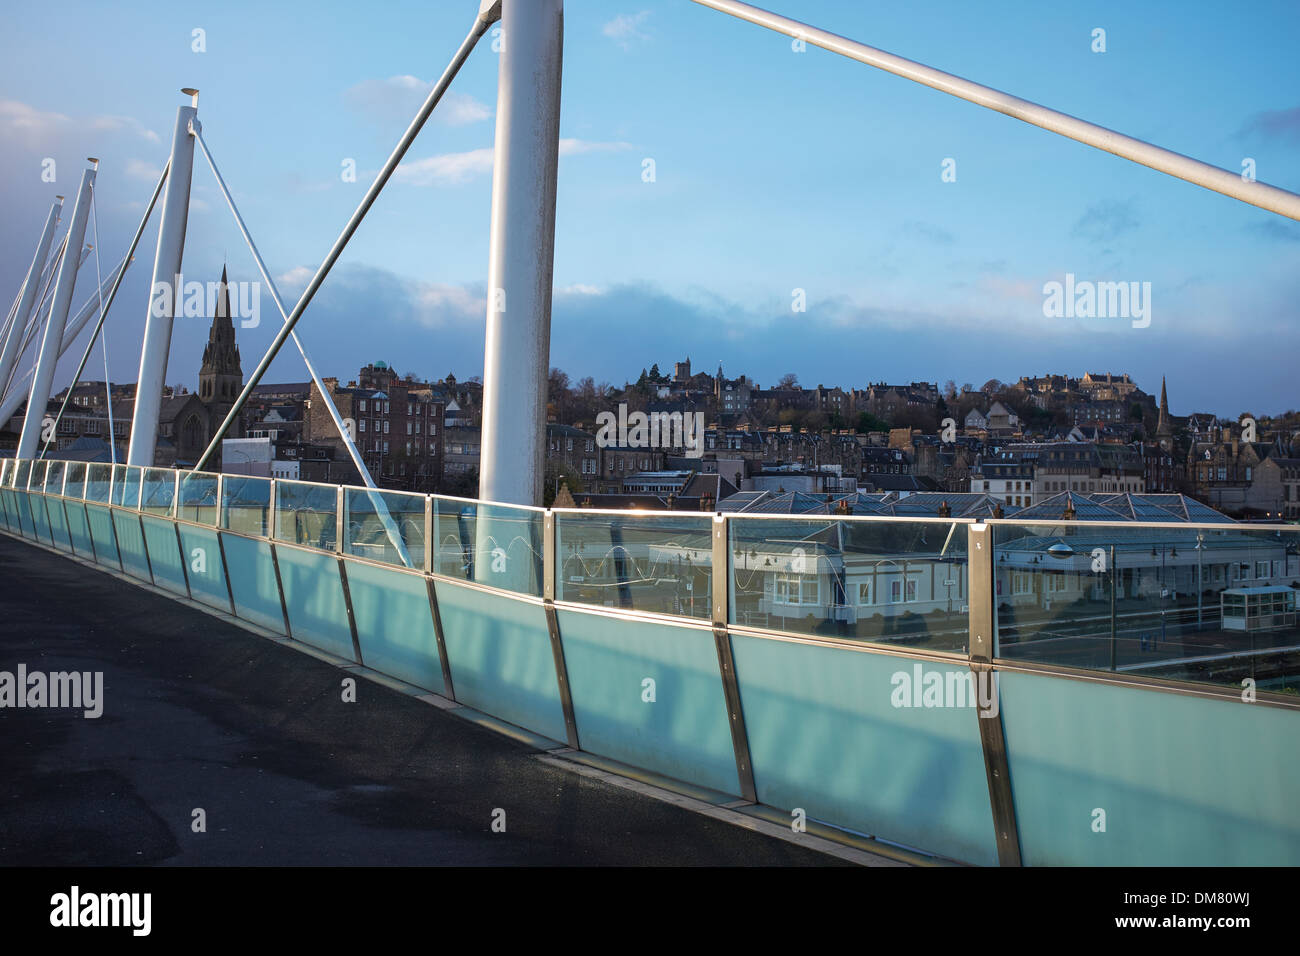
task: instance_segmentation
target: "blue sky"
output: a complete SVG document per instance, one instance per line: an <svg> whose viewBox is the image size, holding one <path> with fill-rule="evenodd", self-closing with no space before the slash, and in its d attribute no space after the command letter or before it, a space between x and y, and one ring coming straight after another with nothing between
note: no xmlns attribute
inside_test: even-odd
<svg viewBox="0 0 1300 956"><path fill-rule="evenodd" d="M551 364L616 384L689 355L697 367L747 373L766 386L793 370L805 385L922 379L973 383L1053 372L1128 371L1151 392L1167 374L1173 411L1270 414L1299 406L1300 225L812 47L795 54L789 39L681 0L568 0ZM15 294L52 194L73 192L85 155L100 156L98 207L105 268L123 252L167 151L181 86L198 86L204 133L287 300L299 292L473 20L477 0L408 3L63 4L10 10L0 60L0 197L7 223L0 241L0 292ZM771 9L1236 171L1250 156L1261 180L1300 192L1300 7L1292 3L1253 3L1248 17L1215 3L868 3L768 0ZM322 372L346 378L377 358L422 376L481 373L497 55L482 42L298 327ZM256 279L254 266L201 158L197 158L184 268L187 278L215 279L226 259L233 279ZM1081 279L1151 282L1152 323L1044 318L1042 285L1072 272ZM152 225L109 322L112 378L134 380L156 232ZM208 323L178 319L168 380L194 385ZM260 328L238 331L247 373L275 334L268 298ZM306 379L296 353L275 362L272 380ZM77 305L94 289L92 257L78 285ZM57 160L58 183L40 181L42 158ZM1106 53L1091 52L1093 28L1106 29ZM355 159L359 182L341 181L343 160ZM791 312L793 289L806 290L807 312ZM956 160L957 181L941 181L941 163ZM205 30L206 53L192 51L193 29ZM655 159L655 182L641 181L644 158ZM73 357L60 366L60 386L76 368Z"/></svg>

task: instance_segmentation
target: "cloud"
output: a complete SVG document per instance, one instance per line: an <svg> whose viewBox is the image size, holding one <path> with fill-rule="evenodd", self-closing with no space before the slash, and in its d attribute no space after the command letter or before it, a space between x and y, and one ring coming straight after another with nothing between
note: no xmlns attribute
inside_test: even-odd
<svg viewBox="0 0 1300 956"><path fill-rule="evenodd" d="M1300 227L1293 222L1281 222L1276 219L1269 219L1258 223L1254 223L1247 227L1248 231L1269 240L1287 242L1300 242Z"/></svg>
<svg viewBox="0 0 1300 956"><path fill-rule="evenodd" d="M402 163L394 173L394 179L398 182L421 187L457 185L462 184L490 171L494 161L494 148L486 147L463 152L441 154L419 160ZM631 149L631 144L620 142L598 142L567 138L559 140L559 156L565 156L598 152L613 152Z"/></svg>
<svg viewBox="0 0 1300 956"><path fill-rule="evenodd" d="M161 143L159 135L134 118L114 115L102 115L89 119L88 124L89 128L99 131L119 132L124 131L139 136L149 142L154 143Z"/></svg>
<svg viewBox="0 0 1300 956"><path fill-rule="evenodd" d="M69 117L59 113L43 112L21 102L10 100L0 100L0 129L7 138L19 139L29 146L48 139L67 127L72 122Z"/></svg>
<svg viewBox="0 0 1300 956"><path fill-rule="evenodd" d="M1076 222L1071 231L1073 237L1100 243L1112 241L1122 235L1137 229L1140 223L1136 213L1135 203L1131 200L1123 201L1104 200L1090 205L1082 217Z"/></svg>
<svg viewBox="0 0 1300 956"><path fill-rule="evenodd" d="M870 303L843 295L809 299L807 313L791 313L789 299L744 303L705 289L668 290L651 282L575 283L554 289L549 363L576 379L588 376L620 384L654 361L662 368L689 355L712 369L720 360L729 375L745 373L769 388L783 372L794 370L805 380L861 387L871 378L938 381L1016 380L1020 375L1051 369L1079 374L1090 367L1123 366L1144 388L1155 389L1165 371L1179 368L1183 383L1171 375L1170 396L1195 394L1202 405L1232 413L1247 405L1279 410L1295 405L1290 357L1300 348L1300 331L1292 322L1294 300L1300 292L1300 247L1287 246L1277 265L1244 299L1232 288L1195 289L1182 296L1156 289L1155 321L1150 329L1135 331L1127 321L1048 320L1042 316L1041 279L988 276L953 308L926 299L886 301L873 292ZM430 282L359 264L339 264L323 285L297 328L321 373L347 380L367 361L397 357L402 372L438 377L453 370L459 379L482 372L486 307L484 282ZM196 374L208 333L206 323L177 331L189 337L173 349L177 367ZM1224 345L1240 337L1240 326L1224 317L1247 314L1274 345L1268 355ZM267 381L304 381L300 356L288 345L274 363ZM260 356L279 327L265 321L258 330L238 330L241 351ZM315 267L302 264L277 278L286 302L294 303ZM358 322L365 324L365 351L356 350ZM632 355L626 344L634 338L645 346ZM130 338L135 315L117 334ZM864 371L863 354L875 356L872 369Z"/></svg>
<svg viewBox="0 0 1300 956"><path fill-rule="evenodd" d="M428 158L400 164L394 173L394 181L417 186L440 186L461 184L492 169L494 152L491 147L462 152L436 155Z"/></svg>
<svg viewBox="0 0 1300 956"><path fill-rule="evenodd" d="M7 140L16 140L29 147L50 147L55 138L79 129L111 133L126 132L152 143L160 143L160 137L137 120L126 116L104 115L77 120L60 113L42 111L22 102L11 100L0 100L0 134Z"/></svg>
<svg viewBox="0 0 1300 956"><path fill-rule="evenodd" d="M911 238L925 240L944 245L951 245L955 240L954 236L946 230L933 224L917 221L904 222L898 234Z"/></svg>
<svg viewBox="0 0 1300 956"><path fill-rule="evenodd" d="M380 80L366 80L352 87L344 93L344 100L351 107L371 117L386 120L402 119L409 121L416 113L433 87L433 81L425 81L411 75L399 75ZM445 93L432 115L433 121L449 126L464 126L484 121L492 117L492 107L467 94L449 90Z"/></svg>
<svg viewBox="0 0 1300 956"><path fill-rule="evenodd" d="M132 159L127 161L125 172L127 177L156 184L162 173L161 167L136 159Z"/></svg>
<svg viewBox="0 0 1300 956"><path fill-rule="evenodd" d="M588 141L571 138L560 138L559 143L559 155L563 156L594 152L615 152L628 150L632 148L631 144L624 142L600 142Z"/></svg>
<svg viewBox="0 0 1300 956"><path fill-rule="evenodd" d="M642 29L651 12L644 10L634 14L628 14L620 15L603 25L602 30L603 35L615 41L625 50L629 49L633 42L650 40L650 35Z"/></svg>
<svg viewBox="0 0 1300 956"><path fill-rule="evenodd" d="M1237 135L1244 136L1258 136L1265 139L1275 139L1280 141L1300 144L1300 105L1289 109L1268 111L1264 111L1254 114L1244 125Z"/></svg>
<svg viewBox="0 0 1300 956"><path fill-rule="evenodd" d="M304 266L297 266L276 277L277 285L305 289L307 283L315 273L314 269Z"/></svg>

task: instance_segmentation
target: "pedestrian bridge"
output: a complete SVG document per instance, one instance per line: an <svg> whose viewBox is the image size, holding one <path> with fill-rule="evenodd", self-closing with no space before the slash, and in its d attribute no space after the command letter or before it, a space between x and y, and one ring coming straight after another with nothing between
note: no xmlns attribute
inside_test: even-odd
<svg viewBox="0 0 1300 956"><path fill-rule="evenodd" d="M988 519L577 511L232 475L78 462L0 461L0 530L95 564L459 703L556 742L695 789L705 788L777 820L807 821L941 858L979 865L1295 865L1300 863L1300 696L1300 631L1296 627L1300 528L1211 522Z"/></svg>

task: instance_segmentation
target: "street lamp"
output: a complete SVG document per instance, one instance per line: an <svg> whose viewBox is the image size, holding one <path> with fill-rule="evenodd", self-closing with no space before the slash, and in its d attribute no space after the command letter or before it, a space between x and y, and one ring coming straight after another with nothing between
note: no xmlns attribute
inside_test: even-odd
<svg viewBox="0 0 1300 956"><path fill-rule="evenodd" d="M1197 537L1197 543L1195 547L1197 554L1197 627L1198 632L1202 629L1203 573L1204 533L1198 530Z"/></svg>
<svg viewBox="0 0 1300 956"><path fill-rule="evenodd" d="M1111 627L1110 646L1110 670L1116 670L1117 638L1117 618L1115 568L1115 546L1111 544L1109 550L1110 602L1111 607L1110 620ZM1076 553L1066 542L1060 541L1048 548L1047 553L1053 557L1062 560L1069 558Z"/></svg>

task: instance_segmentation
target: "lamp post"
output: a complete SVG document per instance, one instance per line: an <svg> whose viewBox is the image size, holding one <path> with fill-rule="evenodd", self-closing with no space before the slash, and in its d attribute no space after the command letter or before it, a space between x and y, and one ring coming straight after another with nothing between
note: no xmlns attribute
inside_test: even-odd
<svg viewBox="0 0 1300 956"><path fill-rule="evenodd" d="M1117 593L1115 547L1113 543L1109 549L1110 606L1110 623L1111 629L1110 652L1110 670L1115 672L1117 665Z"/></svg>
<svg viewBox="0 0 1300 956"><path fill-rule="evenodd" d="M1197 556L1197 633L1202 629L1203 621L1203 568L1204 532L1198 531L1196 548Z"/></svg>

